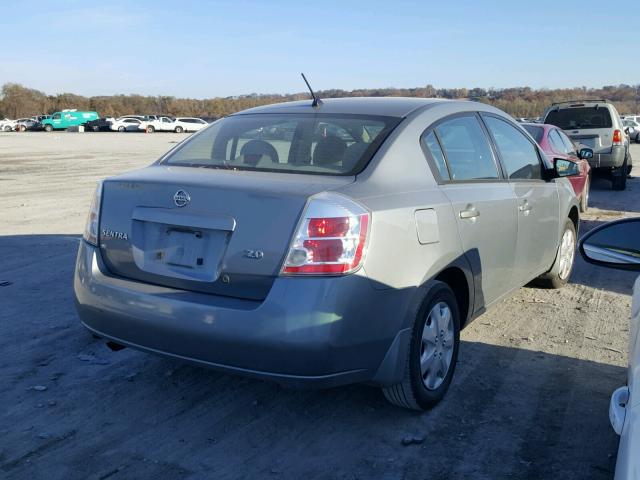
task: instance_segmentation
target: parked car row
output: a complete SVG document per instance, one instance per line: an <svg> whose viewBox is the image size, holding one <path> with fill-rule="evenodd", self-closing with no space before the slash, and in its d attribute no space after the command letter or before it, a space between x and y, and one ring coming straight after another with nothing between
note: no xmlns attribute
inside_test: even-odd
<svg viewBox="0 0 640 480"><path fill-rule="evenodd" d="M207 126L208 122L200 118L192 117L180 117L174 118L169 116L151 115L129 115L116 118L100 118L96 112L90 111L80 111L73 109L68 109L49 115L43 115L13 120L6 119L0 122L0 131L33 131L42 130L49 132L56 130L63 130L74 127L84 127L86 131L96 132L101 131L116 131L120 132L143 131L149 133L161 131L181 133L186 132L196 132Z"/></svg>

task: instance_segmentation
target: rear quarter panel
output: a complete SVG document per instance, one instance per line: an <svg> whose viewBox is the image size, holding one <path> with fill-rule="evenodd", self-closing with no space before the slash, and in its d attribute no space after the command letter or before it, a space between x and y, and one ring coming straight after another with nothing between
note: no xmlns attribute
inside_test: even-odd
<svg viewBox="0 0 640 480"><path fill-rule="evenodd" d="M421 286L449 265L460 260L463 253L452 206L436 182L420 145L420 137L426 128L443 116L461 111L473 110L473 103L465 109L458 104L437 104L427 109L415 112L402 122L385 142L364 171L357 176L356 182L341 189L346 194L358 200L372 212L372 223L367 254L364 265L365 272L377 289L393 288L398 289ZM435 224L427 243L419 243L415 213L422 210L432 210Z"/></svg>

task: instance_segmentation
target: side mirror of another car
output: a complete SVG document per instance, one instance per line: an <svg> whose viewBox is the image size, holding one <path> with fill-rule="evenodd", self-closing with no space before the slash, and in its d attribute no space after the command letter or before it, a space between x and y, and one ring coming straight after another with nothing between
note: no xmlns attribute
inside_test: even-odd
<svg viewBox="0 0 640 480"><path fill-rule="evenodd" d="M630 218L607 223L588 232L580 241L579 249L582 256L587 262L594 264L611 268L640 271L640 218Z"/></svg>
<svg viewBox="0 0 640 480"><path fill-rule="evenodd" d="M577 163L565 159L555 158L554 161L554 172L556 178L574 176L581 174Z"/></svg>
<svg viewBox="0 0 640 480"><path fill-rule="evenodd" d="M581 148L578 152L578 157L581 159L587 160L593 158L594 154L593 150L589 148Z"/></svg>

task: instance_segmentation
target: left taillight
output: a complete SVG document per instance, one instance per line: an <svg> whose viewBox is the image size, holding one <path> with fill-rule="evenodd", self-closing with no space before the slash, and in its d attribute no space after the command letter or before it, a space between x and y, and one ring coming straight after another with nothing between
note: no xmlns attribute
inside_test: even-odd
<svg viewBox="0 0 640 480"><path fill-rule="evenodd" d="M102 182L99 182L96 187L93 199L91 205L83 235L85 241L95 246L98 246L99 221L102 193Z"/></svg>
<svg viewBox="0 0 640 480"><path fill-rule="evenodd" d="M285 275L339 275L351 273L360 268L363 263L368 238L371 214L366 208L348 197L332 192L324 192L310 197L288 251L281 273Z"/></svg>

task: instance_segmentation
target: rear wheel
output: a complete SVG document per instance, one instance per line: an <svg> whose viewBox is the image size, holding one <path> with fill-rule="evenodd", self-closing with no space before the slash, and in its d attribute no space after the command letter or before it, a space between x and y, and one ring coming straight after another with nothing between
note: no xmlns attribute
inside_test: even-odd
<svg viewBox="0 0 640 480"><path fill-rule="evenodd" d="M179 126L178 125L175 129L175 133L181 133L183 132L183 128Z"/></svg>
<svg viewBox="0 0 640 480"><path fill-rule="evenodd" d="M12 130L10 126L6 125L8 126L4 126L4 131L7 132L8 132Z"/></svg>
<svg viewBox="0 0 640 480"><path fill-rule="evenodd" d="M127 129L123 126L119 126L118 128L118 132L125 132L126 130Z"/></svg>
<svg viewBox="0 0 640 480"><path fill-rule="evenodd" d="M53 129L52 125L47 124L46 126L45 124L44 130L47 132L51 132Z"/></svg>
<svg viewBox="0 0 640 480"><path fill-rule="evenodd" d="M155 128L153 126L149 125L148 127L147 125L146 132L149 133L153 133L155 132Z"/></svg>
<svg viewBox="0 0 640 480"><path fill-rule="evenodd" d="M629 169L628 168L628 156L625 158L622 166L613 170L611 173L612 189L620 191L626 189L626 182Z"/></svg>
<svg viewBox="0 0 640 480"><path fill-rule="evenodd" d="M567 284L571 275L575 259L576 241L576 229L572 219L567 219L564 228L558 248L556 258L550 271L537 278L537 283L544 287L557 289L562 287Z"/></svg>
<svg viewBox="0 0 640 480"><path fill-rule="evenodd" d="M450 385L456 366L459 344L460 322L459 310L455 296L449 286L441 282L437 282L424 299L423 304L414 320L407 361L402 382L392 386L383 388L383 393L388 401L400 407L416 410L429 409L442 399Z"/></svg>
<svg viewBox="0 0 640 480"><path fill-rule="evenodd" d="M588 175L586 180L582 195L580 199L580 212L583 213L587 211L588 207L589 196L590 184L590 175Z"/></svg>
<svg viewBox="0 0 640 480"><path fill-rule="evenodd" d="M637 142L635 143L640 143L640 131L636 136L635 141Z"/></svg>

